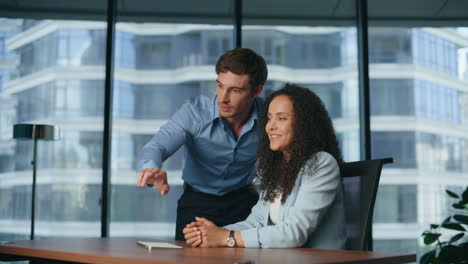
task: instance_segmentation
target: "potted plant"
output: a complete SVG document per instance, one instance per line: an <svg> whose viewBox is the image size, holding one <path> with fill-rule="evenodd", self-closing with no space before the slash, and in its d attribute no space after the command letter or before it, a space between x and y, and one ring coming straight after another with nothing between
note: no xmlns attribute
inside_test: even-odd
<svg viewBox="0 0 468 264"><path fill-rule="evenodd" d="M434 248L422 256L419 263L468 263L468 231L467 233L468 225L468 186L460 196L448 190L446 190L447 195L455 199L459 199L451 206L455 209L455 214L448 216L440 225L434 224L430 224L430 229L425 231L422 235L425 245L430 245L434 244ZM448 241L442 241L441 236L444 229L459 231L451 237Z"/></svg>

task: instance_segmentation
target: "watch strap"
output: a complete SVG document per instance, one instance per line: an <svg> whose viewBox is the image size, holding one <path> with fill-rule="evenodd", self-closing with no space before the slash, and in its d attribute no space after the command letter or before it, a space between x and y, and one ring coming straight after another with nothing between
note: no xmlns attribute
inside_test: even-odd
<svg viewBox="0 0 468 264"><path fill-rule="evenodd" d="M231 230L229 234L229 236L227 240L227 243L228 247L235 247L236 242L235 239L235 233L233 232L236 232Z"/></svg>

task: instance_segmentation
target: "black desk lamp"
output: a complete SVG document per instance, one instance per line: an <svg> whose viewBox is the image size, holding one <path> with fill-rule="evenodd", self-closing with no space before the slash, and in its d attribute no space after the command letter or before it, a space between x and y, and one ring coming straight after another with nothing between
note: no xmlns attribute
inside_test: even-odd
<svg viewBox="0 0 468 264"><path fill-rule="evenodd" d="M30 239L33 240L34 238L35 209L35 202L36 180L37 158L37 144L38 140L55 140L59 139L60 135L59 128L52 125L30 124L15 124L13 130L13 139L34 139L33 158L31 163L33 166L33 176L32 191L31 214L31 232Z"/></svg>

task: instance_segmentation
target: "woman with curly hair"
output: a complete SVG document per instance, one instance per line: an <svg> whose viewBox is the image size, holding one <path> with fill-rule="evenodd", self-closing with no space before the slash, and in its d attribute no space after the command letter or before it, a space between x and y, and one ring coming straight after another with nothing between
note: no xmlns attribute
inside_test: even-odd
<svg viewBox="0 0 468 264"><path fill-rule="evenodd" d="M342 158L331 119L319 97L310 90L287 83L283 88L270 95L265 102L259 121L262 128L259 136L257 176L256 180L261 191L261 197L246 220L221 228L204 218L197 218L183 230L187 243L193 246L210 247L233 246L240 247L272 248L297 247L343 249L346 242L343 196L338 163Z"/></svg>

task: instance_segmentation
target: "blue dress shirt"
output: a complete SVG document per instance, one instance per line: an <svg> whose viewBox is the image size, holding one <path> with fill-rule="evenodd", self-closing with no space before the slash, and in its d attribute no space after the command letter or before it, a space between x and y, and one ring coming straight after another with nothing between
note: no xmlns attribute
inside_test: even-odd
<svg viewBox="0 0 468 264"><path fill-rule="evenodd" d="M215 195L223 195L229 192L245 186L252 182L256 159L258 140L258 114L262 103L260 98L255 99L251 113L241 132L240 137L236 140L226 120L220 116L216 96L209 98L205 96L198 96L197 98L187 101L156 134L143 148L139 158L138 169L140 171L146 168L162 168L162 163L183 145L185 145L185 156L186 160L182 175L184 181L198 190Z"/></svg>

